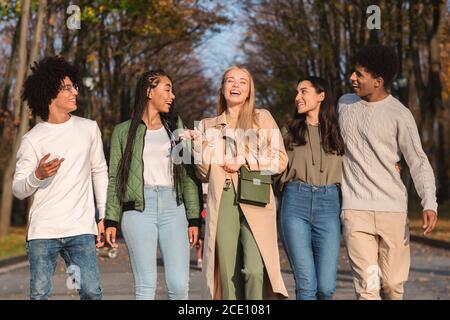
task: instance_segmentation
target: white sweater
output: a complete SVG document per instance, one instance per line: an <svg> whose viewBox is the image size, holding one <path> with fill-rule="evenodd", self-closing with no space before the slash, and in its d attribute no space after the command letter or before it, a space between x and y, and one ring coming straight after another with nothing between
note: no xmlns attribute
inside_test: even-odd
<svg viewBox="0 0 450 320"><path fill-rule="evenodd" d="M34 194L34 199L29 213L28 240L39 239L52 239L87 234L97 234L97 227L95 217L94 190L100 219L104 217L106 200L108 179L107 166L104 155L100 131L96 122L75 116L71 116L69 120L61 124L53 124L46 122L39 123L23 136L17 155L16 169L12 186L14 195L19 199L23 199ZM40 161L47 153L51 153L48 162L56 157L65 159L62 163L56 175L43 180L36 179L35 173Z"/></svg>
<svg viewBox="0 0 450 320"><path fill-rule="evenodd" d="M339 101L339 122L342 135L345 145L345 154L343 158L342 209L401 212L407 212L407 191L395 166L403 154L407 163L418 194L422 200L421 204L424 210L429 209L437 211L435 180L433 170L423 150L415 121L410 111L399 101L391 95L380 101L371 103L365 101L353 94L348 94L341 97Z"/></svg>

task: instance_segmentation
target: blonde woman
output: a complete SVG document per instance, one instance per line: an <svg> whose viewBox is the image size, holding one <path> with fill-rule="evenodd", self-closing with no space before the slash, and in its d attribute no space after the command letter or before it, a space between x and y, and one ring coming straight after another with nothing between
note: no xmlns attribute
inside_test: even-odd
<svg viewBox="0 0 450 320"><path fill-rule="evenodd" d="M287 298L287 292L281 275L277 236L275 201L271 185L268 204L263 206L241 203L238 198L238 175L242 165L251 171L262 170L269 174L280 174L287 166L287 156L278 126L267 110L254 108L254 84L250 73L244 68L232 66L226 70L222 79L217 101L217 117L202 120L198 128L190 133L194 140L194 151L198 176L205 182L209 182L208 191L203 269L205 278L204 298L229 300L240 299L248 299ZM245 139L239 139L239 132L244 133ZM231 153L226 151L228 147L235 150Z"/></svg>

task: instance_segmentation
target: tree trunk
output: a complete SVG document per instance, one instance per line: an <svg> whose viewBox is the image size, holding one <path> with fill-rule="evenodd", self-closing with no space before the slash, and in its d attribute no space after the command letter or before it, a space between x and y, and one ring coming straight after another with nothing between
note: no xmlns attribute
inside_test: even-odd
<svg viewBox="0 0 450 320"><path fill-rule="evenodd" d="M20 111L20 93L25 75L25 71L27 54L26 42L28 33L28 26L30 10L30 0L24 0L22 8L19 44L19 61L18 70L13 98L14 114L14 119L16 119L16 113L17 115L17 119ZM7 235L11 220L12 198L12 192L11 185L14 168L15 150L13 149L3 177L2 196L0 216L0 237Z"/></svg>
<svg viewBox="0 0 450 320"><path fill-rule="evenodd" d="M47 18L48 17L46 28L46 39L45 56L52 56L55 54L54 43L54 27L56 19L56 13L54 1L50 0L48 2Z"/></svg>
<svg viewBox="0 0 450 320"><path fill-rule="evenodd" d="M442 0L438 2L433 2L433 27L429 44L429 82L428 87L430 91L431 105L434 126L433 127L434 139L435 146L434 150L435 156L435 165L434 167L437 172L438 196L440 198L446 196L448 191L448 165L447 156L441 156L447 154L447 147L449 138L442 134L444 130L448 125L448 112L445 110L442 98L442 85L440 77L441 68L440 57L441 59L440 44L440 40L442 35L445 22L446 10L446 2Z"/></svg>
<svg viewBox="0 0 450 320"><path fill-rule="evenodd" d="M22 137L28 129L28 123L29 119L28 112L28 106L24 105L21 111L21 116L19 129L13 143L13 149L6 169L3 178L3 189L0 216L0 237L7 235L11 220L13 195L12 194L12 183L15 166L16 154L21 142ZM21 29L20 33L19 62L18 70L25 71L26 61L26 40L28 33L28 25L30 9L30 0L24 0ZM45 15L47 0L41 0L39 4L36 31L33 41L33 45L30 56L30 61L35 61L38 55L43 25L43 20ZM24 78L24 72L18 73L14 90L15 94L13 100L18 103L17 107L20 111L20 94Z"/></svg>
<svg viewBox="0 0 450 320"><path fill-rule="evenodd" d="M13 127L10 120L11 116L8 111L9 99L10 90L14 72L15 71L17 51L19 35L20 27L19 28L21 18L19 17L17 25L14 32L12 44L11 49L11 53L3 84L2 91L2 95L0 103L0 113L5 112L4 116L0 122L0 134L1 138L5 141L9 141L10 137L10 133Z"/></svg>
<svg viewBox="0 0 450 320"><path fill-rule="evenodd" d="M22 89L22 85L24 80L24 76L26 71L27 47L28 26L29 22L30 8L30 0L24 0L23 3L21 23L20 27L19 50L19 57L16 82L13 93L14 122L16 124L18 124L20 120L20 108L21 104L20 95Z"/></svg>
<svg viewBox="0 0 450 320"><path fill-rule="evenodd" d="M2 91L2 96L1 101L0 110L6 110L8 106L8 100L10 87L14 69L16 53L17 51L17 41L19 36L19 32L20 28L16 26L13 37L13 39L11 47L11 53L7 69L5 74ZM18 21L18 25L20 25L20 17Z"/></svg>

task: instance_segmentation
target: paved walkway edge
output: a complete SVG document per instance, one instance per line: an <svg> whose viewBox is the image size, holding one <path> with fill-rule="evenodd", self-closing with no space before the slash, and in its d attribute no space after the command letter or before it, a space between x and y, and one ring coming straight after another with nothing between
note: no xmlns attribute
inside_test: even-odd
<svg viewBox="0 0 450 320"><path fill-rule="evenodd" d="M14 270L20 268L28 266L28 264L27 255L19 255L21 256L17 256L0 260L0 274L6 273Z"/></svg>
<svg viewBox="0 0 450 320"><path fill-rule="evenodd" d="M17 257L8 258L0 260L0 274L4 273L9 272L18 268L26 267L28 264L27 255L15 256ZM427 245L432 247L441 248L445 249L450 250L450 241L439 240L411 234L410 236L410 240L419 243ZM191 263L192 265L192 260Z"/></svg>
<svg viewBox="0 0 450 320"><path fill-rule="evenodd" d="M414 235L410 234L410 240L419 243L438 248L442 248L445 249L450 250L450 241L439 240L426 237L422 236Z"/></svg>

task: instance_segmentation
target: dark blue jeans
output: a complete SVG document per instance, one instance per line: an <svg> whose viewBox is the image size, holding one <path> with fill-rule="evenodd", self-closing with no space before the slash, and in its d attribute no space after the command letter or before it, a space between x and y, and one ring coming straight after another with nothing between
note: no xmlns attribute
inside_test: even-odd
<svg viewBox="0 0 450 320"><path fill-rule="evenodd" d="M284 191L280 211L280 233L295 276L296 288L296 296L298 300L332 299L335 289L340 243L340 197L338 187L334 185L324 186L315 186L297 181L293 181L287 184Z"/></svg>
<svg viewBox="0 0 450 320"><path fill-rule="evenodd" d="M69 237L53 239L41 239L31 240L27 242L27 250L30 266L31 277L30 288L30 299L35 300L46 300L50 299L52 288L52 276L55 270L58 255L60 254L66 263L68 276L66 283L68 289L77 289L82 300L100 300L102 297L102 293L96 255L95 238L93 234L87 234Z"/></svg>

